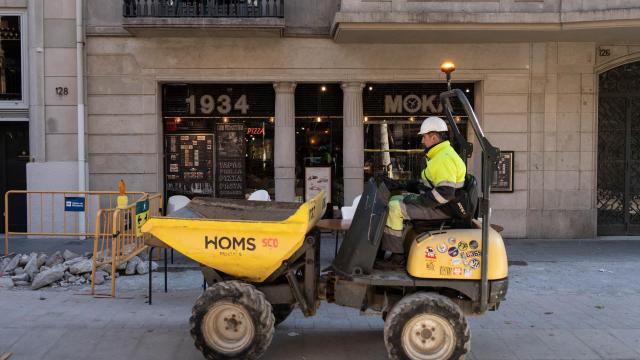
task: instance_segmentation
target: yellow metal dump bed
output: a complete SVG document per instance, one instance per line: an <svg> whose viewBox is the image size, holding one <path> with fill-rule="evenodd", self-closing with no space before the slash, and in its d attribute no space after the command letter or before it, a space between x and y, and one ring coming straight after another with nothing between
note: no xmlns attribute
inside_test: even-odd
<svg viewBox="0 0 640 360"><path fill-rule="evenodd" d="M172 217L153 217L142 228L142 232L149 232L161 241L197 262L232 276L254 282L262 282L277 269L301 247L307 234L324 214L326 207L325 195L323 191L305 203L259 202L223 199L193 199L185 211L178 212Z"/></svg>

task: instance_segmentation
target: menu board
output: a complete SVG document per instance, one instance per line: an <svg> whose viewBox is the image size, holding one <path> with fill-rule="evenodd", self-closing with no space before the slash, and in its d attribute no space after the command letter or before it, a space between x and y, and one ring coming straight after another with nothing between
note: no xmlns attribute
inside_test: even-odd
<svg viewBox="0 0 640 360"><path fill-rule="evenodd" d="M305 167L305 201L309 200L322 191L324 191L327 202L330 202L331 194L331 167Z"/></svg>
<svg viewBox="0 0 640 360"><path fill-rule="evenodd" d="M223 198L232 198L245 199L245 131L244 124L223 123L216 126L217 145L216 146L216 197Z"/></svg>
<svg viewBox="0 0 640 360"><path fill-rule="evenodd" d="M214 176L213 172L214 154L214 141L213 134L173 134L165 136L166 170L166 188L168 196L175 195L184 195L189 197L201 195L214 196Z"/></svg>
<svg viewBox="0 0 640 360"><path fill-rule="evenodd" d="M513 184L514 168L514 151L501 151L497 161L497 166L494 172L493 176L493 180L491 190L493 192L513 192L514 190Z"/></svg>

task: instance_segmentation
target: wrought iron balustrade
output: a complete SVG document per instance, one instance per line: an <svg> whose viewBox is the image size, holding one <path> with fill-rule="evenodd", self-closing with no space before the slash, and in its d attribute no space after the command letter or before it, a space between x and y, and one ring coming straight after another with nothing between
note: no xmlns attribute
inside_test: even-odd
<svg viewBox="0 0 640 360"><path fill-rule="evenodd" d="M169 17L192 18L221 18L225 17L238 18L248 18L261 17L280 18L284 17L284 0L123 0L123 16L129 18Z"/></svg>

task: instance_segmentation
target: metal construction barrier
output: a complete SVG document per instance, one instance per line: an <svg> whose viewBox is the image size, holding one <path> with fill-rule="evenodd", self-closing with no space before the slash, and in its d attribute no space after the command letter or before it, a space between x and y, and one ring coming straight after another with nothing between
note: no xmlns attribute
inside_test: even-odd
<svg viewBox="0 0 640 360"><path fill-rule="evenodd" d="M142 233L140 229L150 216L162 216L163 200L161 194L148 195L146 194L135 202L123 208L103 209L96 216L96 223L93 249L92 284L91 294L95 295L95 279L96 271L107 265L111 274L111 297L115 297L116 289L116 273L120 265L125 263L148 247L144 243L151 235Z"/></svg>
<svg viewBox="0 0 640 360"><path fill-rule="evenodd" d="M93 237L96 233L100 233L97 223L98 214L103 210L116 208L119 192L101 191L88 191L84 192L72 191L45 191L11 190L6 192L4 200L5 208L4 218L5 234L4 252L5 256L9 254L9 243L11 237L47 238L68 237ZM129 192L125 194L131 202L147 195L143 192ZM25 218L27 223L22 225L23 229L16 229L16 224L12 224L12 219Z"/></svg>

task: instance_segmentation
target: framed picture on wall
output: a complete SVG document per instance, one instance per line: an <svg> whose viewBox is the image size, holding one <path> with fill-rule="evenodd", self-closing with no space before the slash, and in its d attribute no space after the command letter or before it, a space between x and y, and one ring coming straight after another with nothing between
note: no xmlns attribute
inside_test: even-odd
<svg viewBox="0 0 640 360"><path fill-rule="evenodd" d="M325 191L328 203L330 204L332 184L331 173L332 168L327 166L328 167L305 167L305 200L306 202L321 191Z"/></svg>
<svg viewBox="0 0 640 360"><path fill-rule="evenodd" d="M514 186L513 182L514 178L514 151L501 151L497 163L497 167L493 175L493 180L491 188L491 192L514 192Z"/></svg>

